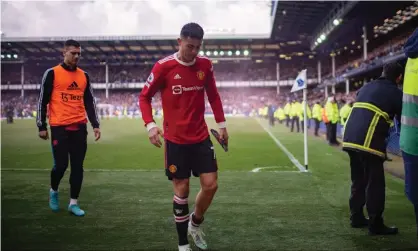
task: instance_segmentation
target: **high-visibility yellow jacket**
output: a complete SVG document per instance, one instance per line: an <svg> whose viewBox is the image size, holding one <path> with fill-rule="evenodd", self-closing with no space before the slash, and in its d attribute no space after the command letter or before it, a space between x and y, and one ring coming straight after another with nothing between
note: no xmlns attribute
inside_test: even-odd
<svg viewBox="0 0 418 251"><path fill-rule="evenodd" d="M411 155L418 156L418 88L418 58L413 58L409 57L406 64L404 81L403 88L403 98L402 117L401 121L400 144L400 148L405 152ZM418 32L416 31L413 33L418 37ZM412 36L408 41L412 40L413 38ZM412 54L412 46L410 49ZM417 50L415 46L415 54ZM415 39L418 39L416 36Z"/></svg>
<svg viewBox="0 0 418 251"><path fill-rule="evenodd" d="M317 104L316 103L313 107L312 112L312 117L317 120L321 121L322 120L321 109L322 109L321 105Z"/></svg>
<svg viewBox="0 0 418 251"><path fill-rule="evenodd" d="M280 120L284 120L286 117L284 110L285 109L283 109L279 107L275 112L274 116L276 116L274 117Z"/></svg>
<svg viewBox="0 0 418 251"><path fill-rule="evenodd" d="M290 108L289 115L291 117L298 116L299 114L301 104L299 102L295 102L293 103L292 103Z"/></svg>
<svg viewBox="0 0 418 251"><path fill-rule="evenodd" d="M341 125L344 125L351 111L351 106L349 104L345 104L341 109L340 111Z"/></svg>
<svg viewBox="0 0 418 251"><path fill-rule="evenodd" d="M334 124L338 123L339 119L339 114L338 107L336 103L328 102L327 101L325 108L325 112L327 117L330 122Z"/></svg>
<svg viewBox="0 0 418 251"><path fill-rule="evenodd" d="M284 106L284 111L285 115L289 115L290 111L291 105L290 103L286 103L285 108Z"/></svg>
<svg viewBox="0 0 418 251"><path fill-rule="evenodd" d="M302 102L302 104L300 106L299 112L298 116L299 114L299 119L300 121L304 121L304 102ZM308 119L312 118L312 114L311 110L309 106L307 106L307 119L310 120Z"/></svg>

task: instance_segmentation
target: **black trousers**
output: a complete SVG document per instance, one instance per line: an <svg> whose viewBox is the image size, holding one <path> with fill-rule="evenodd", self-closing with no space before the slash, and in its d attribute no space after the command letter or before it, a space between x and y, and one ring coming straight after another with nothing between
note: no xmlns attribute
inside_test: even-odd
<svg viewBox="0 0 418 251"><path fill-rule="evenodd" d="M290 116L288 115L286 115L286 127L289 127L290 121Z"/></svg>
<svg viewBox="0 0 418 251"><path fill-rule="evenodd" d="M320 125L320 120L314 119L315 123L315 136L318 136L318 133Z"/></svg>
<svg viewBox="0 0 418 251"><path fill-rule="evenodd" d="M70 160L71 166L71 171L69 180L71 189L70 193L71 199L77 199L80 192L83 179L83 165L87 149L87 128L85 124L79 125L78 130L68 130L64 127L51 127L51 139L54 164L51 174L51 188L56 191L64 175Z"/></svg>
<svg viewBox="0 0 418 251"><path fill-rule="evenodd" d="M336 144L337 142L337 137L336 139L337 131L337 125L338 124L329 122L327 125L327 133L328 131L327 140L328 140L330 144Z"/></svg>
<svg viewBox="0 0 418 251"><path fill-rule="evenodd" d="M354 218L358 218L363 216L363 208L366 204L367 211L371 221L371 224L380 224L382 221L382 215L384 211L385 201L385 178L383 165L384 161L381 157L371 154L363 152L349 151L348 152L350 158L351 178L352 183L351 188L351 195L349 199L349 204L351 216Z"/></svg>
<svg viewBox="0 0 418 251"><path fill-rule="evenodd" d="M13 116L11 115L12 116L8 115L7 118L7 124L12 124L13 122Z"/></svg>
<svg viewBox="0 0 418 251"><path fill-rule="evenodd" d="M269 124L270 126L274 126L275 122L275 120L274 116L269 116Z"/></svg>
<svg viewBox="0 0 418 251"><path fill-rule="evenodd" d="M300 130L299 125L299 120L298 116L294 116L292 117L291 126L291 132L293 132L294 128L295 123L297 127L297 132L301 131Z"/></svg>

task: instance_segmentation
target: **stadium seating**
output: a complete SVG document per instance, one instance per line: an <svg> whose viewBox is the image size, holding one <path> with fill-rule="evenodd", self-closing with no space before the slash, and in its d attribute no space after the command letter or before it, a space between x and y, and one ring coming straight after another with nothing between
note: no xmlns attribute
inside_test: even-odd
<svg viewBox="0 0 418 251"><path fill-rule="evenodd" d="M222 97L225 113L232 115L240 115L249 116L265 105L283 106L289 94L286 88L278 96L275 88L259 87L251 88L221 88L220 92ZM270 81L276 79L276 64L262 63L255 63L249 62L219 62L214 64L217 81ZM107 99L103 90L95 90L97 103L105 106L99 106L101 115L121 116L128 115L139 116L140 112L137 100L139 90L111 90ZM33 117L36 111L37 91L25 91L25 98L20 98L20 91L2 91L1 114L3 119L5 112L5 108L11 105L15 108L15 117ZM407 35L402 35L393 39L387 43L371 51L367 61L355 60L344 64L336 69L337 77L351 70L368 67L380 58L401 51L403 43L406 41ZM115 84L126 83L145 82L153 65L128 66L120 65L109 67L109 83ZM3 64L1 85L14 84L21 84L20 64ZM25 84L39 84L46 67L39 65L25 66ZM82 65L82 68L88 72L93 83L105 83L105 68L101 66L94 66ZM399 132L397 127L392 127L388 141L388 151L400 156L399 141ZM299 68L297 64L289 62L281 70L281 79L292 79L297 75ZM320 89L309 90L308 99L310 106L319 101L323 105L324 95ZM334 94L338 103L342 99L355 100L355 90L348 94L338 93ZM153 105L156 115L160 115L162 110L159 94L153 98ZM308 66L310 77L316 78L317 71L312 66ZM323 67L324 79L330 76L330 68ZM211 106L206 101L206 114L212 114ZM291 97L302 99L301 94L292 94ZM320 131L325 132L325 125L321 123ZM338 137L341 137L341 127L339 124ZM111 111L107 110L102 107L112 107Z"/></svg>

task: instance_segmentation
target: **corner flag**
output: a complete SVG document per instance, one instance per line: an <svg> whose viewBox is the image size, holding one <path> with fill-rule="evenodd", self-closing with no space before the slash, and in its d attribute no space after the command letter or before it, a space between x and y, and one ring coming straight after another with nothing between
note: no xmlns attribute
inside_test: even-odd
<svg viewBox="0 0 418 251"><path fill-rule="evenodd" d="M308 141L307 134L307 104L307 69L304 69L299 73L294 82L291 92L295 92L301 90L303 90L303 118L304 126L303 124L304 130L304 159L306 171L308 170L308 144L307 139Z"/></svg>
<svg viewBox="0 0 418 251"><path fill-rule="evenodd" d="M295 81L291 90L291 92L295 92L306 88L307 86L307 70L305 69L301 71L295 80Z"/></svg>

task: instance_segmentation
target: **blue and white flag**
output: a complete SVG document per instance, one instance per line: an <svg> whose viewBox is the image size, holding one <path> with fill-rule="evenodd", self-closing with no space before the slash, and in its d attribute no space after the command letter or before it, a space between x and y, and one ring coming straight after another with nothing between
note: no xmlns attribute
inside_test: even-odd
<svg viewBox="0 0 418 251"><path fill-rule="evenodd" d="M306 88L307 86L307 70L305 69L301 71L295 80L293 86L291 90L291 92L295 92Z"/></svg>

